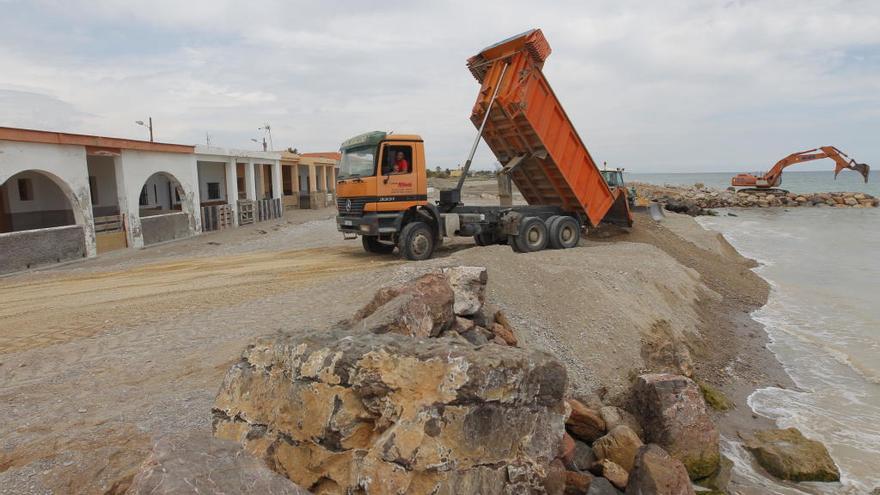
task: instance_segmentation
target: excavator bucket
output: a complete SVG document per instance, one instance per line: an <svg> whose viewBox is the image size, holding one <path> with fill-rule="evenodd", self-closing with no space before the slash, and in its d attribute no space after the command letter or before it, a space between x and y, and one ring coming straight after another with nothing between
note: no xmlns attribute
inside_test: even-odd
<svg viewBox="0 0 880 495"><path fill-rule="evenodd" d="M838 163L835 168L835 180L840 171L846 168L853 170L859 173L863 176L865 183L869 182L868 181L870 166L866 164L862 163L857 163L852 159L848 164L848 166Z"/></svg>

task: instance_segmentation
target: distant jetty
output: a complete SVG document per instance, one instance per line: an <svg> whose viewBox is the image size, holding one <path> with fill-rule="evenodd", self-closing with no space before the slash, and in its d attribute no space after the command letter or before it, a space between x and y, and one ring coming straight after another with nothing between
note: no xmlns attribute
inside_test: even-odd
<svg viewBox="0 0 880 495"><path fill-rule="evenodd" d="M667 210L694 215L707 214L707 210L732 207L751 208L790 207L872 208L880 206L880 199L866 193L851 192L795 193L779 189L763 190L742 190L736 191L731 188L721 190L698 184L691 186L658 185L637 182L629 184L636 189L637 196L665 204Z"/></svg>

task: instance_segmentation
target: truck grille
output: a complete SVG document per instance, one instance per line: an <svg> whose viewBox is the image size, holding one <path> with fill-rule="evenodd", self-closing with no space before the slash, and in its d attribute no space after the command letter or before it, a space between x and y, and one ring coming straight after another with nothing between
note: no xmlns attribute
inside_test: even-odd
<svg viewBox="0 0 880 495"><path fill-rule="evenodd" d="M352 198L337 198L337 209L340 216L363 216L364 207L370 198L358 198L354 197Z"/></svg>

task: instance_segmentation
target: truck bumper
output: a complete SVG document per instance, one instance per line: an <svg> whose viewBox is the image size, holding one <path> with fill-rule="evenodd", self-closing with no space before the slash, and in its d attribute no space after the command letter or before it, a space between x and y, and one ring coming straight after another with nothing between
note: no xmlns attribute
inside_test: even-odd
<svg viewBox="0 0 880 495"><path fill-rule="evenodd" d="M379 235L379 217L375 214L367 214L359 217L345 216L336 216L337 230L344 233L350 233L364 235Z"/></svg>

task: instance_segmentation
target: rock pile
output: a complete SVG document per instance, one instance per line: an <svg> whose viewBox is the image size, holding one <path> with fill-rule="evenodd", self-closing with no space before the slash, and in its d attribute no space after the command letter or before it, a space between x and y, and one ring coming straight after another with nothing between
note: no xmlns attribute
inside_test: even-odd
<svg viewBox="0 0 880 495"><path fill-rule="evenodd" d="M379 289L369 303L361 309L349 320L339 323L338 327L365 331L376 334L393 333L414 337L460 336L474 345L483 345L490 342L501 345L516 346L517 340L515 332L503 312L485 302L486 269L482 267L451 267L428 273L414 280L395 286Z"/></svg>
<svg viewBox="0 0 880 495"><path fill-rule="evenodd" d="M248 347L239 363L229 369L214 405L214 432L217 437L236 441L287 478L316 493L402 494L407 493L562 493L567 476L560 460L566 410L563 398L567 380L564 366L547 353L516 348L515 334L502 313L485 303L486 269L459 267L428 273L412 281L378 290L373 299L350 319L332 329L301 337L278 335L265 338Z"/></svg>
<svg viewBox="0 0 880 495"><path fill-rule="evenodd" d="M694 215L706 214L705 210L716 208L739 207L825 207L848 208L867 208L880 206L880 199L869 194L856 192L802 193L792 193L781 190L773 191L742 190L736 191L731 188L720 190L698 184L692 187L670 186L661 186L639 183L635 186L639 195L665 204L667 210Z"/></svg>

